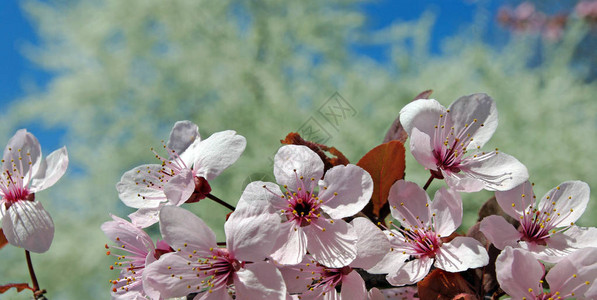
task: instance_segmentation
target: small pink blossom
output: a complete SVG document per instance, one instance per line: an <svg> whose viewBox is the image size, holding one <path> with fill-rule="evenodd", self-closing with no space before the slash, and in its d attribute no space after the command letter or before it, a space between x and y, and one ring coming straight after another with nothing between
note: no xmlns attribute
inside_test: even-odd
<svg viewBox="0 0 597 300"><path fill-rule="evenodd" d="M460 196L457 192L442 187L431 202L426 192L415 183L399 180L391 187L388 200L390 204L392 216L399 221L402 227L394 224L386 231L386 235L390 241L391 251L373 268L367 270L371 273L388 273L386 278L390 284L397 286L413 284L423 279L428 273L433 265L448 272L459 272L488 265L489 258L485 248L475 239L468 237L457 237L445 244L441 238L449 236L460 226L462 218L462 204Z"/></svg>
<svg viewBox="0 0 597 300"><path fill-rule="evenodd" d="M497 109L492 98L485 94L472 94L458 99L447 109L434 99L422 99L411 102L400 111L400 121L410 137L410 150L417 161L431 172L435 178L444 179L449 186L457 191L474 192L482 189L503 191L508 190L528 179L528 173L526 167L513 157L498 151L483 152L479 149L490 139L497 127L498 119Z"/></svg>
<svg viewBox="0 0 597 300"><path fill-rule="evenodd" d="M201 140L197 126L189 121L179 121L173 126L168 143L164 147L168 153L168 157L163 157L156 153L156 157L160 160L162 164L152 164L142 165L126 172L116 186L120 198L127 206L140 209L129 216L134 223L140 226L147 227L158 221L157 215L160 208L167 204L179 206L186 202L196 202L206 197L211 190L209 183L228 167L236 161L245 149L246 139L230 130L216 133L205 140Z"/></svg>
<svg viewBox="0 0 597 300"><path fill-rule="evenodd" d="M545 277L545 268L532 254L520 249L506 247L498 257L496 261L496 269L497 279L501 288L509 295L515 299L536 299L540 300L555 299L597 299L597 260L597 248L585 248L577 251L564 258L551 268ZM544 290L544 280L549 284L549 291Z"/></svg>
<svg viewBox="0 0 597 300"><path fill-rule="evenodd" d="M54 225L52 219L41 203L35 200L35 193L43 190L55 184L64 174L68 165L68 155L65 147L51 153L46 159L42 160L41 148L37 139L25 129L21 129L10 139L4 151L2 161L2 173L0 177L0 221L6 238L10 244L32 252L42 253L48 250L52 242L54 234Z"/></svg>
<svg viewBox="0 0 597 300"><path fill-rule="evenodd" d="M255 182L248 184L238 204L245 203L249 206L262 207L271 214L276 215L281 223L277 226L279 237L278 249L271 256L279 263L289 265L300 263L307 251L321 264L333 268L340 268L349 264L357 255L357 234L353 227L342 219L358 213L370 199L373 189L373 183L370 175L364 170L356 165L336 166L328 170L323 180L324 164L317 154L305 146L289 145L280 148L274 159L274 174L278 183L284 187L284 193L275 183Z"/></svg>
<svg viewBox="0 0 597 300"><path fill-rule="evenodd" d="M174 248L176 252L163 255L159 260L147 266L143 276L144 285L160 292L164 298L180 297L193 293L199 293L194 299L255 299L286 299L286 289L280 272L265 259L273 246L272 233L266 230L257 231L257 227L263 226L271 229L277 220L257 210L238 208L229 218L225 225L226 241L226 248L218 247L214 233L200 218L182 208L174 206L164 206L160 212L160 229L165 241Z"/></svg>
<svg viewBox="0 0 597 300"><path fill-rule="evenodd" d="M590 194L589 186L585 183L580 181L567 181L554 188L538 201L536 201L531 184L527 181L511 190L503 192L496 192L496 200L505 213L511 216L521 223L517 229L500 216L494 215L486 217L481 221L480 229L488 239L499 249L503 249L507 246L520 247L532 252L539 259L554 262L578 249L586 247L597 247L597 229L577 227L573 224L584 212L588 203Z"/></svg>
<svg viewBox="0 0 597 300"><path fill-rule="evenodd" d="M109 239L116 243L117 247L105 247L109 249L112 248L118 251L124 251L128 253L124 255L117 255L108 250L107 254L116 255L119 260L114 264L116 268L121 270L118 279L111 281L112 285L112 299L146 299L147 296L151 299L161 299L159 292L149 289L144 289L142 279L143 274L145 267L158 259L161 255L172 251L170 247L163 241L158 242L156 247L149 235L140 228L129 222L112 214L113 221L109 221L102 224L101 228Z"/></svg>

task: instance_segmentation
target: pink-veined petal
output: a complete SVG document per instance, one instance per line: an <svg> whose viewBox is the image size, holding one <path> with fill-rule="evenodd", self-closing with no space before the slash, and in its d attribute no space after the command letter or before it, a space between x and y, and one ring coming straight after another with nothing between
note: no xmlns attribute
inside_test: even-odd
<svg viewBox="0 0 597 300"><path fill-rule="evenodd" d="M410 150L417 162L427 169L436 170L437 168L437 160L433 154L433 148L431 144L431 138L434 137L422 132L417 128L413 128L410 137Z"/></svg>
<svg viewBox="0 0 597 300"><path fill-rule="evenodd" d="M478 156L478 158L471 158L462 164L460 168L467 175L483 181L485 189L491 191L507 191L525 182L529 177L527 169L522 163L512 156L497 151L497 154L488 157Z"/></svg>
<svg viewBox="0 0 597 300"><path fill-rule="evenodd" d="M41 161L39 168L36 175L32 178L31 183L30 192L37 192L45 189L55 184L64 174L68 166L69 159L66 147L62 147L62 148L55 151L46 157L46 159Z"/></svg>
<svg viewBox="0 0 597 300"><path fill-rule="evenodd" d="M348 274L342 277L342 283L340 295L342 300L362 300L367 298L367 292L366 288L365 283L360 274L353 270Z"/></svg>
<svg viewBox="0 0 597 300"><path fill-rule="evenodd" d="M536 248L533 254L539 259L553 263L555 263L572 253L580 249L591 247L597 247L597 228L591 227L584 227L572 226L565 231L561 231L551 235L546 241L547 247Z"/></svg>
<svg viewBox="0 0 597 300"><path fill-rule="evenodd" d="M463 192L476 192L482 190L485 186L484 182L479 179L471 177L467 174L462 172L456 173L442 169L442 174L447 185L452 189L456 191Z"/></svg>
<svg viewBox="0 0 597 300"><path fill-rule="evenodd" d="M489 257L486 250L480 242L470 237L456 237L451 241L442 245L435 258L435 266L446 271L454 273L476 268L487 265L489 261Z"/></svg>
<svg viewBox="0 0 597 300"><path fill-rule="evenodd" d="M278 185L270 182L255 181L248 184L245 188L237 204L236 209L238 210L243 209L247 209L255 211L255 213L276 213L278 209L282 209L287 207L287 202L285 198L283 198L283 194Z"/></svg>
<svg viewBox="0 0 597 300"><path fill-rule="evenodd" d="M381 260L374 266L367 269L367 272L373 274L379 274L392 273L401 268L405 263L409 256L408 254L404 254L401 250L395 248L391 248ZM386 237L389 233L388 231L384 231Z"/></svg>
<svg viewBox="0 0 597 300"><path fill-rule="evenodd" d="M441 114L445 114L447 109L434 99L419 99L411 102L402 108L400 112L400 122L410 137L411 134L414 127L415 128L431 137L433 137L435 133L435 125L437 125Z"/></svg>
<svg viewBox="0 0 597 300"><path fill-rule="evenodd" d="M36 137L25 129L21 129L16 132L14 136L10 138L5 148L3 156L3 170L10 170L17 169L19 176L23 176L25 181L29 180L29 176L33 176L36 174L41 163L41 147ZM24 186L27 186L28 182L25 182Z"/></svg>
<svg viewBox="0 0 597 300"><path fill-rule="evenodd" d="M481 221L480 226L480 230L486 237L495 247L499 249L503 249L507 246L517 247L517 241L523 236L514 226L509 223L501 216L491 215L486 217Z"/></svg>
<svg viewBox="0 0 597 300"><path fill-rule="evenodd" d="M433 200L430 205L430 210L433 216L435 233L441 236L447 236L454 232L461 224L463 213L462 202L460 194L453 190L442 187L436 193Z"/></svg>
<svg viewBox="0 0 597 300"><path fill-rule="evenodd" d="M140 208L135 212L128 215L128 216L133 224L142 228L148 227L158 222L159 220L159 211L164 205L161 204L160 206L153 208L154 207L148 208Z"/></svg>
<svg viewBox="0 0 597 300"><path fill-rule="evenodd" d="M320 157L308 147L300 145L285 145L280 148L274 158L274 176L279 184L288 186L291 191L297 191L298 187L297 184L301 176L303 177L302 181L305 182L305 186L310 187L312 177L316 183L321 179L323 175L324 165Z"/></svg>
<svg viewBox="0 0 597 300"><path fill-rule="evenodd" d="M282 225L279 214L265 213L258 210L242 209L237 208L230 216L225 224L226 242L227 248L234 253L236 259L247 261L261 261L268 257L272 252L279 235L282 233Z"/></svg>
<svg viewBox="0 0 597 300"><path fill-rule="evenodd" d="M318 196L323 202L321 206L323 210L333 219L339 219L353 215L361 211L371 198L373 190L373 182L369 173L360 167L355 165L350 164L345 166L343 165L335 166L327 171L323 180L320 184L327 187L327 189L320 188L320 192Z"/></svg>
<svg viewBox="0 0 597 300"><path fill-rule="evenodd" d="M160 211L159 215L160 225L160 229L163 239L173 248L178 251L178 249L189 249L196 250L200 254L203 252L209 254L211 253L210 248L217 248L217 242L214 232L198 217L194 214L182 208L174 206L164 206Z"/></svg>
<svg viewBox="0 0 597 300"><path fill-rule="evenodd" d="M534 293L541 293L543 289L540 282L544 274L544 269L540 262L536 260L533 255L523 250L510 247L506 247L497 258L496 263L496 269L497 279L502 289L510 296L514 299L522 299L526 296L526 299L535 299ZM530 288L534 292L529 292Z"/></svg>
<svg viewBox="0 0 597 300"><path fill-rule="evenodd" d="M144 285L158 291L163 298L181 297L197 291L196 287L199 287L202 279L197 277L197 271L192 268L187 262L193 263L192 259L181 253L175 252L162 255L158 260L145 267L143 274L143 279Z"/></svg>
<svg viewBox="0 0 597 300"><path fill-rule="evenodd" d="M108 238L120 247L124 245L129 249L134 248L139 252L143 252L147 253L152 251L155 249L153 241L146 232L132 223L111 214L113 221L109 221L105 222L101 225L101 229Z"/></svg>
<svg viewBox="0 0 597 300"><path fill-rule="evenodd" d="M47 211L43 207L41 203L37 201L17 201L10 206L4 213L2 220L2 228L5 236L8 242L13 245L35 253L44 253L50 248L54 235L54 225L52 219Z"/></svg>
<svg viewBox="0 0 597 300"><path fill-rule="evenodd" d="M167 144L167 148L175 151L179 155L183 153L193 144L200 140L200 136L197 125L190 121L185 120L176 122L171 131L169 137ZM192 163L194 160L189 161L185 160L185 164L186 162Z"/></svg>
<svg viewBox="0 0 597 300"><path fill-rule="evenodd" d="M593 285L597 284L595 281L597 277L597 248L585 248L577 251L564 258L553 267L548 273L545 278L549 284L551 293L559 292L562 295L570 295L573 293L576 295L582 295Z"/></svg>
<svg viewBox="0 0 597 300"><path fill-rule="evenodd" d="M414 284L422 280L429 272L434 261L434 259L427 257L423 257L421 258L412 260L403 264L400 269L387 275L386 278L391 285L397 286L401 286Z"/></svg>
<svg viewBox="0 0 597 300"><path fill-rule="evenodd" d="M236 272L234 281L236 292L236 299L242 300L243 299L286 299L286 287L280 272L272 263L262 261L250 264L246 264L244 268Z"/></svg>
<svg viewBox="0 0 597 300"><path fill-rule="evenodd" d="M553 224L555 227L568 226L575 222L584 212L587 206L590 196L590 190L587 183L580 181L568 181L562 183L557 187L549 191L544 197L540 199L538 207L543 211L548 210L552 213L555 222Z"/></svg>
<svg viewBox="0 0 597 300"><path fill-rule="evenodd" d="M318 219L312 223L315 223L305 227L305 231L308 238L307 249L316 261L325 266L332 268L340 268L349 264L356 258L357 252L357 236L351 225L340 219L334 221L322 219Z"/></svg>
<svg viewBox="0 0 597 300"><path fill-rule="evenodd" d="M351 224L358 237L357 244L357 256L349 266L365 269L371 268L381 261L390 250L390 243L384 233L374 224L368 219L363 217L359 217L352 220Z"/></svg>
<svg viewBox="0 0 597 300"><path fill-rule="evenodd" d="M404 227L427 225L429 222L429 209L427 205L430 201L426 192L414 182L399 180L390 187L388 198L392 216L399 221Z"/></svg>
<svg viewBox="0 0 597 300"><path fill-rule="evenodd" d="M496 191L495 194L496 199L501 208L509 215L514 218L517 219L524 214L535 201L534 193L530 181L525 181L525 182L517 186L510 190L506 191Z"/></svg>
<svg viewBox="0 0 597 300"><path fill-rule="evenodd" d="M281 232L277 244L274 248L277 248L271 256L278 263L285 265L294 265L300 263L303 259L307 251L307 236L302 227L295 226L294 224L288 223L283 223L281 227Z"/></svg>
<svg viewBox="0 0 597 300"><path fill-rule="evenodd" d="M480 93L463 96L452 103L448 109L450 110L449 116L452 120L455 132L460 132L467 124L467 133L471 135L472 140L466 149L476 149L483 146L491 137L497 128L498 122L498 112L494 100L486 94Z"/></svg>
<svg viewBox="0 0 597 300"><path fill-rule="evenodd" d="M162 172L162 166L157 164L149 164L139 166L124 173L120 181L116 186L121 201L126 205L133 208L141 208L158 207L161 202L165 202L166 198L162 188L163 188L163 184L160 180L160 172Z"/></svg>
<svg viewBox="0 0 597 300"><path fill-rule="evenodd" d="M246 139L242 136L231 130L224 131L215 133L208 138L200 142L196 150L197 152L194 166L197 176L201 176L210 181L219 175L237 160L243 152L246 146Z"/></svg>
<svg viewBox="0 0 597 300"><path fill-rule="evenodd" d="M164 193L169 203L176 206L180 206L191 197L195 189L195 183L194 176L192 170L188 169L183 169L180 173L171 178L164 186Z"/></svg>

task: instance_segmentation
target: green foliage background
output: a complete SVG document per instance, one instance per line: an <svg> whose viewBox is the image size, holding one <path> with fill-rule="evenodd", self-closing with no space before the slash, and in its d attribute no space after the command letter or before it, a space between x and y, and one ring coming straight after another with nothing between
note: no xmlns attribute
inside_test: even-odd
<svg viewBox="0 0 597 300"><path fill-rule="evenodd" d="M430 54L430 31L435 17L430 13L413 22L400 22L373 33L365 29L366 19L353 0L283 2L279 1L183 1L140 0L66 1L24 1L24 7L36 24L43 41L39 47L27 47L26 55L54 75L47 88L34 90L5 110L0 119L0 141L5 141L19 128L33 124L66 131L63 142L68 148L72 163L67 175L54 187L35 196L54 217L57 232L51 249L46 254L33 256L41 286L49 290L48 299L109 299L110 279L118 275L107 268L114 260L104 254L107 241L99 227L112 213L123 217L134 211L120 204L114 186L124 171L142 163L155 162L149 147L159 146L176 120L188 119L198 123L202 136L232 128L248 139L247 149L239 161L212 183L213 193L235 204L247 182L258 179L272 180L271 158L288 132L295 131L312 116L333 136L327 143L340 149L353 163L380 142L401 108L422 90L433 89L433 97L446 106L462 95L483 91L495 98L500 116L499 126L487 149L497 148L520 159L528 168L539 196L565 180L584 180L597 190L594 157L597 141L597 85L583 77L582 69L572 68L575 50L591 29L579 21L570 21L561 42L545 42L534 36L515 36L503 48L495 49L480 39L490 19L480 4L476 23L445 42L441 56ZM9 246L1 250L0 283L29 281L22 250ZM359 112L334 129L316 112L336 90ZM222 241L226 210L207 201L188 207L211 224ZM392 59L384 65L349 50L355 44L386 44ZM477 209L492 193L482 192L464 195L465 215L463 231L475 222ZM408 155L407 178L422 185L429 175ZM586 226L597 226L594 191L591 205L579 223ZM29 299L30 294L10 292L2 296L11 299ZM444 183L434 182L432 190ZM537 61L538 48L542 57Z"/></svg>

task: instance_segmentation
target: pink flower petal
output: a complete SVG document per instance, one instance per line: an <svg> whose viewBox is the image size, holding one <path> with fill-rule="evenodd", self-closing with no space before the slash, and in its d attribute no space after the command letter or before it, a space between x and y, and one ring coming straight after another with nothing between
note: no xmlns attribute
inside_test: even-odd
<svg viewBox="0 0 597 300"><path fill-rule="evenodd" d="M517 241L523 236L520 232L514 228L514 226L507 222L503 217L495 215L491 215L486 217L481 221L480 226L480 230L486 237L495 247L499 249L503 249L507 246L517 247Z"/></svg>
<svg viewBox="0 0 597 300"><path fill-rule="evenodd" d="M144 228L151 226L159 221L159 212L163 204L158 207L154 208L140 208L135 212L128 215L134 225L139 227Z"/></svg>
<svg viewBox="0 0 597 300"><path fill-rule="evenodd" d="M236 299L286 299L286 287L280 272L272 263L262 261L254 263L246 264L244 268L238 271L234 279L234 283L236 291Z"/></svg>
<svg viewBox="0 0 597 300"><path fill-rule="evenodd" d="M207 180L210 181L219 175L239 158L246 146L246 140L243 136L237 135L235 131L229 130L215 133L208 138L200 142L198 146L197 145L196 159L193 167L197 175L203 177Z"/></svg>
<svg viewBox="0 0 597 300"><path fill-rule="evenodd" d="M279 184L288 186L291 191L297 191L298 188L297 183L301 176L303 177L302 181L306 183L305 186L311 186L311 178L314 178L316 183L323 175L324 165L320 157L308 147L300 145L287 145L280 148L274 158L274 176Z"/></svg>
<svg viewBox="0 0 597 300"><path fill-rule="evenodd" d="M356 258L357 252L356 241L357 243L357 236L351 225L342 220L336 220L331 223L331 220L325 220L320 218L312 223L316 223L305 227L305 231L308 240L307 249L312 255L316 261L325 266L332 268L340 268L349 264Z"/></svg>
<svg viewBox="0 0 597 300"><path fill-rule="evenodd" d="M15 134L8 142L3 155L3 170L12 170L16 168L19 174L24 177L25 180L28 180L30 171L32 176L36 174L41 163L41 147L36 137L25 129L20 129ZM27 161L23 161L18 158L22 157ZM14 163L22 161L24 163ZM23 185L27 186L27 182ZM32 164L29 164L29 159Z"/></svg>
<svg viewBox="0 0 597 300"><path fill-rule="evenodd" d="M582 295L589 289L591 285L597 285L596 279L597 277L597 248L585 248L577 251L564 258L551 269L546 276L546 279L549 284L552 294L557 291L562 295L570 295L573 293L578 296Z"/></svg>
<svg viewBox="0 0 597 300"><path fill-rule="evenodd" d="M531 185L529 181L525 181L525 182L517 186L510 190L506 191L496 191L495 194L496 199L502 210L512 217L518 220L519 216L522 216L529 208L529 207L535 203L535 199L533 190Z"/></svg>
<svg viewBox="0 0 597 300"><path fill-rule="evenodd" d="M453 123L454 131L458 132L462 130L467 123L468 125L468 132L473 140L472 140L466 149L475 149L484 145L491 137L497 128L498 122L498 114L494 100L486 94L478 93L460 97L448 107L450 111L449 115ZM477 119L476 123L473 119Z"/></svg>
<svg viewBox="0 0 597 300"><path fill-rule="evenodd" d="M461 170L468 175L483 181L486 190L493 191L507 191L521 184L529 178L527 168L519 161L515 158L507 154L499 152L498 154L482 159L473 158L461 165Z"/></svg>
<svg viewBox="0 0 597 300"><path fill-rule="evenodd" d="M357 256L350 265L350 266L358 268L367 269L374 266L385 257L385 256L390 250L390 244L387 238L383 232L367 218L359 217L352 220L351 224L355 231L358 237L357 245Z"/></svg>
<svg viewBox="0 0 597 300"><path fill-rule="evenodd" d="M367 292L364 281L361 276L357 272L353 270L353 271L346 275L342 279L342 283L340 295L342 300L362 300L367 298Z"/></svg>
<svg viewBox="0 0 597 300"><path fill-rule="evenodd" d="M427 205L430 201L426 192L415 183L403 180L400 180L392 185L389 192L388 199L391 209L391 215L406 227L426 225L429 223L429 209Z"/></svg>
<svg viewBox="0 0 597 300"><path fill-rule="evenodd" d="M235 258L244 261L262 261L270 255L282 229L282 224L279 215L275 214L267 213L257 210L237 208L230 216L225 224L226 242L227 247L231 252L235 254Z"/></svg>
<svg viewBox="0 0 597 300"><path fill-rule="evenodd" d="M489 260L489 257L486 250L480 242L470 237L457 237L448 243L444 243L441 247L435 258L435 266L446 271L455 273L484 266L488 264Z"/></svg>
<svg viewBox="0 0 597 300"><path fill-rule="evenodd" d="M307 236L302 227L298 227L290 223L284 223L281 227L282 229L278 240L278 244L273 248L278 248L271 256L276 262L285 265L294 265L300 263L303 259L307 251Z"/></svg>
<svg viewBox="0 0 597 300"><path fill-rule="evenodd" d="M433 154L433 148L431 144L431 140L432 136L426 135L428 134L422 132L417 128L413 128L410 137L410 150L415 159L423 166L427 169L433 170L437 170L437 160Z"/></svg>
<svg viewBox="0 0 597 300"><path fill-rule="evenodd" d="M460 192L476 192L482 190L485 186L484 182L479 179L475 178L469 176L469 174L463 172L455 173L444 170L441 171L447 184L450 188Z"/></svg>
<svg viewBox="0 0 597 300"><path fill-rule="evenodd" d="M590 190L587 183L580 181L568 181L562 183L557 187L549 191L544 197L540 199L538 207L543 211L548 210L552 213L555 222L554 227L569 226L577 220L584 213L590 197Z"/></svg>
<svg viewBox="0 0 597 300"><path fill-rule="evenodd" d="M197 125L187 120L176 122L172 129L170 133L169 139L167 143L167 148L175 151L179 155L185 152L189 146L199 140L200 142L200 137ZM185 159L185 163L187 162ZM191 163L194 161L190 161Z"/></svg>
<svg viewBox="0 0 597 300"><path fill-rule="evenodd" d="M333 219L339 219L353 215L361 211L370 200L373 190L373 182L369 173L360 167L355 165L350 164L345 166L342 165L336 166L327 171L323 180L320 184L327 187L327 189L320 188L318 196L323 202L321 206L324 211Z"/></svg>
<svg viewBox="0 0 597 300"><path fill-rule="evenodd" d="M441 114L445 114L447 109L434 99L422 99L411 102L401 109L400 114L400 122L410 137L414 127L415 128L431 137L435 135L435 130L434 126L437 125Z"/></svg>
<svg viewBox="0 0 597 300"><path fill-rule="evenodd" d="M193 172L189 169L182 169L180 173L171 178L164 186L163 190L166 197L169 203L176 206L180 206L191 197L195 189L195 184Z"/></svg>
<svg viewBox="0 0 597 300"><path fill-rule="evenodd" d="M47 211L46 212L41 203L37 201L17 201L10 206L3 214L2 223L2 228L8 242L13 245L35 253L44 253L50 248L54 235L54 225L52 219ZM4 205L1 209L4 210Z"/></svg>
<svg viewBox="0 0 597 300"><path fill-rule="evenodd" d="M156 164L149 164L139 166L124 173L120 181L116 186L121 201L126 205L133 208L141 208L158 207L161 203L166 201L166 198L162 189L161 188L163 184L160 181L156 176L161 173L163 166Z"/></svg>
<svg viewBox="0 0 597 300"><path fill-rule="evenodd" d="M391 285L397 286L401 286L414 284L422 280L429 272L434 261L434 259L425 257L419 259L415 259L404 264L403 264L401 268L394 272L387 275L386 278Z"/></svg>
<svg viewBox="0 0 597 300"><path fill-rule="evenodd" d="M45 189L55 184L64 174L67 168L69 160L67 151L66 147L62 147L62 148L55 151L50 154L46 159L42 161L36 175L32 178L31 183L30 192L37 192Z"/></svg>
<svg viewBox="0 0 597 300"><path fill-rule="evenodd" d="M181 297L193 292L197 292L196 285L198 284L197 271L191 268L187 263L192 262L190 258L178 252L163 254L158 260L145 267L143 274L143 284L160 293L162 297L166 298Z"/></svg>
<svg viewBox="0 0 597 300"><path fill-rule="evenodd" d="M127 249L133 247L141 251L138 252L150 252L155 249L153 241L146 232L132 223L111 214L113 221L107 221L101 225L101 229L109 239L115 242L119 246L126 245Z"/></svg>
<svg viewBox="0 0 597 300"><path fill-rule="evenodd" d="M534 294L544 292L540 282L544 274L544 269L540 262L536 260L533 255L523 250L510 247L506 247L497 258L496 263L496 269L497 279L502 289L514 299L522 299L526 296L526 299L535 299ZM534 292L529 292L530 288Z"/></svg>
<svg viewBox="0 0 597 300"><path fill-rule="evenodd" d="M210 228L198 217L194 214L182 208L174 206L164 206L159 213L160 228L163 238L171 247L177 251L188 248L198 251L199 255L203 252L208 255L211 253L210 248L217 248L216 236Z"/></svg>
<svg viewBox="0 0 597 300"><path fill-rule="evenodd" d="M441 236L447 236L454 232L461 224L463 212L462 201L459 193L453 190L449 190L442 186L436 193L433 200L430 205L430 210L433 216L435 232Z"/></svg>
<svg viewBox="0 0 597 300"><path fill-rule="evenodd" d="M372 267L367 269L367 272L373 274L377 274L394 273L404 265L406 260L409 258L409 255L405 254L401 251L391 249L376 265Z"/></svg>
<svg viewBox="0 0 597 300"><path fill-rule="evenodd" d="M283 199L283 194L278 185L270 182L255 181L248 184L245 188L236 206L237 209L249 209L261 212L278 213L278 210L286 208L288 203L284 197Z"/></svg>

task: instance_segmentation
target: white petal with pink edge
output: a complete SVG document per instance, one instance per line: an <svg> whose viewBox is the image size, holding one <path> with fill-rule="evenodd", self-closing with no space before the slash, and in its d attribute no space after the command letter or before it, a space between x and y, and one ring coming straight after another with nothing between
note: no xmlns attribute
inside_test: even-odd
<svg viewBox="0 0 597 300"><path fill-rule="evenodd" d="M37 201L16 201L6 211L4 204L0 209L4 210L2 221L2 228L8 242L13 245L35 253L44 253L50 248L54 235L54 225L52 219L47 211L43 207L41 203Z"/></svg>
<svg viewBox="0 0 597 300"><path fill-rule="evenodd" d="M231 130L224 131L215 133L208 138L200 142L196 150L196 159L193 167L197 175L203 177L209 181L220 175L223 171L235 162L236 162L245 149L246 145L246 139L242 136Z"/></svg>
<svg viewBox="0 0 597 300"><path fill-rule="evenodd" d="M113 221L107 221L101 225L101 229L108 238L119 246L126 245L129 249L133 247L142 251L143 252L150 252L155 249L153 241L146 232L132 223L125 220L114 215L111 215Z"/></svg>
<svg viewBox="0 0 597 300"><path fill-rule="evenodd" d="M351 225L340 219L335 221L322 219L321 218L314 221L311 225L304 227L305 232L308 240L307 249L312 255L314 259L323 265L332 268L340 268L348 265L356 258L357 252L357 235Z"/></svg>
<svg viewBox="0 0 597 300"><path fill-rule="evenodd" d="M310 187L312 177L316 183L321 179L323 175L324 165L320 157L308 147L300 145L287 145L280 148L274 158L274 173L277 183L287 186L289 190L296 191L300 187L299 182L304 182L306 186ZM300 178L302 175L303 179Z"/></svg>
<svg viewBox="0 0 597 300"><path fill-rule="evenodd" d="M370 200L373 190L373 182L369 173L360 167L350 164L345 166L341 165L333 167L327 171L323 180L319 182L320 190L318 196L322 202L321 208L333 219L339 219L353 215L361 211Z"/></svg>
<svg viewBox="0 0 597 300"><path fill-rule="evenodd" d="M487 265L489 261L489 257L486 250L480 242L470 237L457 237L447 243L444 243L441 247L435 258L435 266L446 271L455 273L470 269L481 267Z"/></svg>

